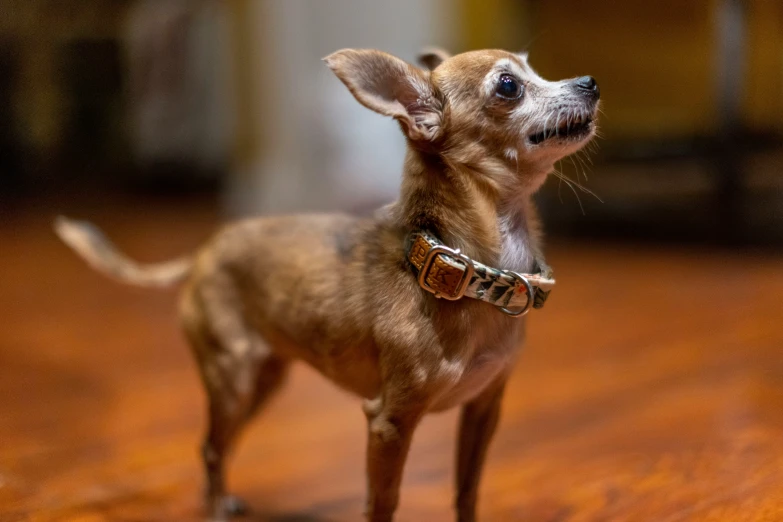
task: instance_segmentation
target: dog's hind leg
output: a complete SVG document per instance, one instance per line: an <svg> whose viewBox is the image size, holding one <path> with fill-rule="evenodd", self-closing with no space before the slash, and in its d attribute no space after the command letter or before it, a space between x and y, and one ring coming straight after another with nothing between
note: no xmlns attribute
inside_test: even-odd
<svg viewBox="0 0 783 522"><path fill-rule="evenodd" d="M199 301L205 306L192 306L200 300L192 299L192 294L183 299L183 326L196 355L208 398L208 426L202 449L207 482L206 501L211 521L225 521L230 516L244 511L244 502L227 494L225 479L226 458L234 447L237 439L246 423L258 412L283 382L290 362L272 352L264 340L254 332L247 329L241 317L234 307L227 306L217 307L220 300L216 295L205 301Z"/></svg>
<svg viewBox="0 0 783 522"><path fill-rule="evenodd" d="M223 521L229 516L243 514L247 507L241 499L227 494L225 479L226 458L234 447L236 440L246 423L257 413L283 382L289 363L273 355L268 355L259 360L236 361L236 366L221 380L222 386L207 386L209 397L209 418L207 432L202 449L207 481L206 500L211 519L215 521Z"/></svg>

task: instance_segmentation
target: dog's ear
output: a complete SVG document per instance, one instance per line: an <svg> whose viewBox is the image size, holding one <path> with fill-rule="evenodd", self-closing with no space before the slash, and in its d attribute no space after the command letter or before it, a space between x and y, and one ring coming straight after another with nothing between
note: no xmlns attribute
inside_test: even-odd
<svg viewBox="0 0 783 522"><path fill-rule="evenodd" d="M444 50L439 48L430 47L422 49L417 58L419 64L427 69L431 71L433 70L450 57L450 54Z"/></svg>
<svg viewBox="0 0 783 522"><path fill-rule="evenodd" d="M395 118L400 124L404 133L413 141L432 141L438 138L441 132L442 107L429 81L429 73L413 66L389 54L374 50L362 50L344 49L336 52L324 58L325 62L361 104L381 114Z"/></svg>

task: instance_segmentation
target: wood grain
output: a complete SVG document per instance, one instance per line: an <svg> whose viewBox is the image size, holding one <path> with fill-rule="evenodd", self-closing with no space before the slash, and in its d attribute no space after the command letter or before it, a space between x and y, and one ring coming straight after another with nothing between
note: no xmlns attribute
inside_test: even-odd
<svg viewBox="0 0 783 522"><path fill-rule="evenodd" d="M563 244L550 246L549 257L559 282L545 309L531 314L529 342L510 383L498 436L491 449L481 495L480 512L484 521L578 522L607 521L783 521L783 259L769 255L614 245ZM204 421L203 396L187 348L176 323L174 291L158 292L120 286L91 272L49 232L50 209L32 208L0 222L0 521L200 520L202 479L197 450ZM358 403L304 367L297 367L289 386L245 436L231 467L231 489L248 499L256 512L247 520L287 522L359 520L364 498L363 461L365 427ZM78 212L95 219L130 253L144 260L162 259L192 249L209 235L216 221L214 206L200 204L117 202ZM399 521L450 521L456 411L427 418L416 436L405 475Z"/></svg>

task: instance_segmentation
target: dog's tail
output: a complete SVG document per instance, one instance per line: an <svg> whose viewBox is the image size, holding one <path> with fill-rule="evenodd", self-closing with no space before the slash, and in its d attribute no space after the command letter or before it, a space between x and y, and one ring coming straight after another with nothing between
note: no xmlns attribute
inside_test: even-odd
<svg viewBox="0 0 783 522"><path fill-rule="evenodd" d="M163 287L171 285L182 280L190 273L193 263L192 258L185 257L157 264L142 265L129 258L119 251L107 237L95 226L89 222L72 220L60 215L55 221L54 228L56 234L94 269L118 281L139 286L152 287Z"/></svg>

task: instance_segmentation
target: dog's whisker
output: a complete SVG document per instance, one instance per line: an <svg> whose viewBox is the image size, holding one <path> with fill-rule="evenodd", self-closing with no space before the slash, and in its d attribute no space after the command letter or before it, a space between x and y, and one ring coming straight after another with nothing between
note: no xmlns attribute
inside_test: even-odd
<svg viewBox="0 0 783 522"><path fill-rule="evenodd" d="M564 203L562 197L561 191L562 183L562 178L557 170L554 170L553 173L558 179L558 198L561 204L563 204Z"/></svg>
<svg viewBox="0 0 783 522"><path fill-rule="evenodd" d="M576 159L576 155L573 155L568 158L571 164L572 168L576 174L577 178L578 181L579 179L580 173L577 165L575 161Z"/></svg>
<svg viewBox="0 0 783 522"><path fill-rule="evenodd" d="M582 172L585 178L585 182L589 181L588 180L588 176L586 171L587 169L586 165L584 161L586 152L585 154L583 151L577 151L579 152L572 157L580 164ZM579 179L577 175L578 181Z"/></svg>
<svg viewBox="0 0 783 522"><path fill-rule="evenodd" d="M571 189L575 196L578 202L579 206L583 216L586 215L582 204L581 199L572 184L574 182L559 172L555 172L554 174Z"/></svg>
<svg viewBox="0 0 783 522"><path fill-rule="evenodd" d="M597 199L601 203L605 202L594 192L583 185L577 182L561 173L557 172L556 175L561 176L566 183L570 183L581 190L583 192L592 196Z"/></svg>

